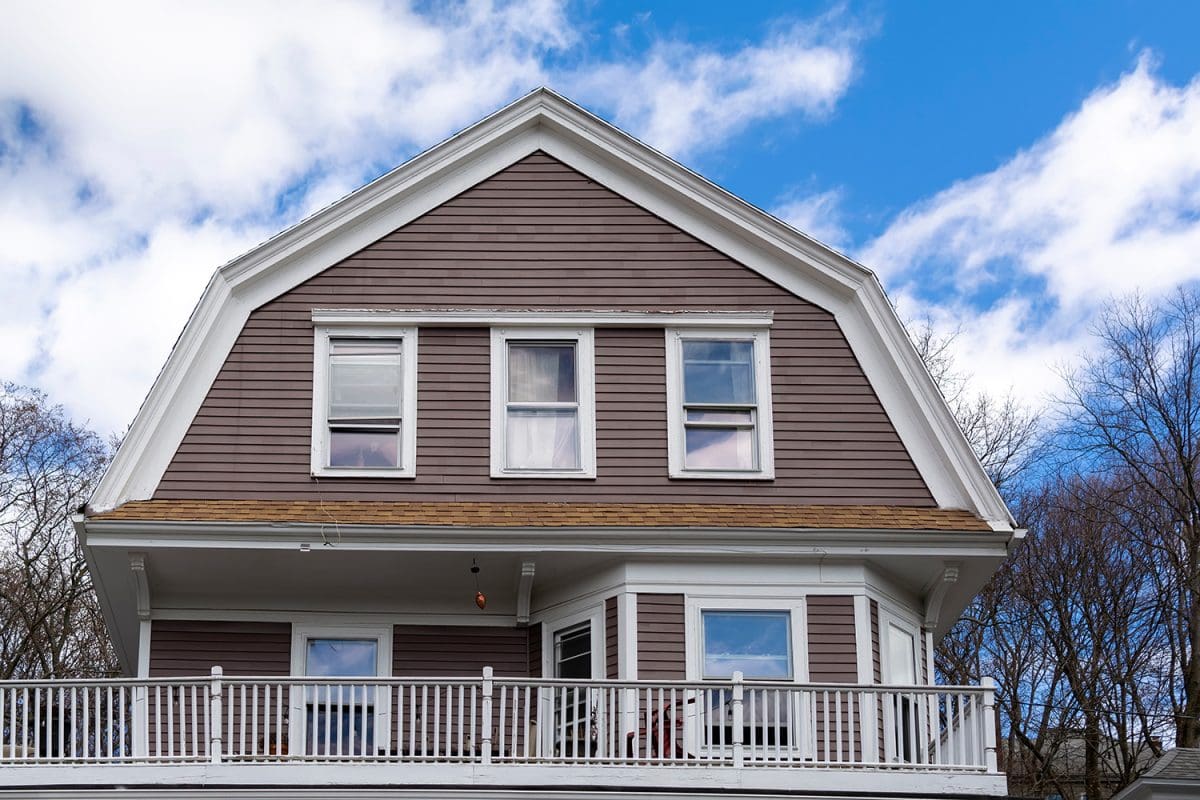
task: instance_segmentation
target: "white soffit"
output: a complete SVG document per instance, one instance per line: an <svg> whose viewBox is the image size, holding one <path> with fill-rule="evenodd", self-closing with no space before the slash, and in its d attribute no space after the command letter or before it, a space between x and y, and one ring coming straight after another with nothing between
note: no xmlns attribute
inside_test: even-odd
<svg viewBox="0 0 1200 800"><path fill-rule="evenodd" d="M970 509L999 530L1010 530L1014 523L920 360L873 273L706 180L551 91L538 89L221 267L215 273L137 415L121 447L92 498L92 508L105 511L129 500L150 498L251 311L531 153L540 149L801 297L833 313L916 466L941 507Z"/></svg>

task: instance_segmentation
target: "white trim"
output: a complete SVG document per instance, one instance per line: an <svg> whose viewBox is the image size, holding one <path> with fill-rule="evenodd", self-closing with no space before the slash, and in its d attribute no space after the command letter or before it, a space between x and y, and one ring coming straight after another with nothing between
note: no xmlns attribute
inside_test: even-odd
<svg viewBox="0 0 1200 800"><path fill-rule="evenodd" d="M646 312L603 310L575 311L543 310L518 311L495 309L416 311L383 309L317 308L312 311L312 321L316 324L371 326L406 326L473 327L651 327L762 328L772 326L773 311L674 311Z"/></svg>
<svg viewBox="0 0 1200 800"><path fill-rule="evenodd" d="M856 652L857 681L861 684L874 684L873 665L873 645L871 635L870 612L870 598L865 594L856 594L853 598L854 608Z"/></svg>
<svg viewBox="0 0 1200 800"><path fill-rule="evenodd" d="M490 339L490 477L495 478L537 478L592 479L596 478L595 369L593 328L515 327L492 327ZM507 344L512 340L521 341L540 340L573 342L575 346L577 409L580 467L576 469L513 469L507 467L506 443L508 375Z"/></svg>
<svg viewBox="0 0 1200 800"><path fill-rule="evenodd" d="M592 603L584 609L541 619L542 627L542 676L553 677L555 664L554 637L558 632L587 623L590 627L591 643L591 665L592 675L598 679L604 675L605 661L604 601Z"/></svg>
<svg viewBox="0 0 1200 800"><path fill-rule="evenodd" d="M790 655L792 674L787 680L798 683L808 682L809 676L809 659L807 629L807 597L804 591L785 597L741 597L716 594L686 594L685 599L686 680L703 680L704 647L703 634L703 611L746 611L789 612Z"/></svg>
<svg viewBox="0 0 1200 800"><path fill-rule="evenodd" d="M152 618L139 620L139 632L138 655L136 677L141 678L149 678L150 662L150 654L153 631L152 630Z"/></svg>
<svg viewBox="0 0 1200 800"><path fill-rule="evenodd" d="M881 674L881 683L885 684L894 683L890 652L889 626L893 626L912 637L914 652L913 675L918 684L922 679L921 661L922 632L918 623L903 617L881 602L877 601L879 610L879 639Z"/></svg>
<svg viewBox="0 0 1200 800"><path fill-rule="evenodd" d="M719 250L768 279L832 312L929 489L941 507L972 509L999 530L1011 530L1013 522L919 358L875 277L866 269L723 190L547 89L537 90L229 263L215 274L92 498L92 507L107 511L125 501L150 497L252 310L521 158L540 149Z"/></svg>
<svg viewBox="0 0 1200 800"><path fill-rule="evenodd" d="M668 458L669 477L679 479L770 480L775 478L774 458L772 399L772 385L770 369L770 343L768 331L763 328L745 328L740 330L701 328L690 329L667 328L665 332L666 348L666 378ZM753 345L753 361L756 397L755 416L755 427L758 468L754 470L712 470L690 469L686 467L684 436L682 343L683 339L713 339L731 341L750 341Z"/></svg>
<svg viewBox="0 0 1200 800"><path fill-rule="evenodd" d="M618 596L618 680L636 680L638 672L637 621L637 592L622 591Z"/></svg>
<svg viewBox="0 0 1200 800"><path fill-rule="evenodd" d="M322 477L412 478L416 476L416 447L418 422L417 405L418 336L417 327L363 327L326 322L314 328L312 431L310 454L311 475ZM329 376L330 340L342 338L367 338L399 340L401 344L401 440L399 448L400 465L396 468L337 468L328 466L329 452L329 427L327 419Z"/></svg>

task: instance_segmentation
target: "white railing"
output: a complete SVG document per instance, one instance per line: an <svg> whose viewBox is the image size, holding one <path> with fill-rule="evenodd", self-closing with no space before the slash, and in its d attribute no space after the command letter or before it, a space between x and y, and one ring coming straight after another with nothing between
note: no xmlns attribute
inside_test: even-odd
<svg viewBox="0 0 1200 800"><path fill-rule="evenodd" d="M320 761L767 767L801 767L996 772L996 733L992 682L979 687L852 685L744 681L738 673L728 682L581 681L495 677L488 667L478 679L400 678L362 680L223 676L218 666L204 679L0 682L0 763L40 764L169 763L182 762L247 763Z"/></svg>

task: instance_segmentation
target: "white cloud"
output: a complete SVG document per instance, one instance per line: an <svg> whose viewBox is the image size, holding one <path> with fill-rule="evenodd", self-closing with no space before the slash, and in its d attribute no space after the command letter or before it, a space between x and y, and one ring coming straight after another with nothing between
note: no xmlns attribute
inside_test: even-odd
<svg viewBox="0 0 1200 800"><path fill-rule="evenodd" d="M772 212L775 216L811 237L825 244L839 249L846 247L849 241L849 236L842 224L842 192L839 188L801 196L795 196L785 200Z"/></svg>
<svg viewBox="0 0 1200 800"><path fill-rule="evenodd" d="M818 118L828 115L850 86L855 72L859 31L834 14L808 24L795 24L760 43L750 44L730 53L676 41L662 42L650 49L643 59L590 67L572 81L582 95L596 99L614 111L616 122L660 150L678 157L713 148L754 124L799 113Z"/></svg>
<svg viewBox="0 0 1200 800"><path fill-rule="evenodd" d="M1144 55L1133 69L1114 84L1097 89L1049 135L996 170L956 184L901 214L859 257L877 270L914 316L931 312L949 328L961 328L959 348L983 386L993 390L1010 386L1034 403L1059 387L1055 371L1086 343L1087 323L1109 297L1139 290L1153 296L1200 275L1200 76L1185 86L1173 86L1156 75L1150 58Z"/></svg>
<svg viewBox="0 0 1200 800"><path fill-rule="evenodd" d="M562 0L473 0L430 7L370 0L324 2L123 2L87 4L48 1L7 7L0 40L0 275L8 291L0 303L0 377L35 383L102 430L122 430L136 410L212 270L222 262L410 155L540 84L564 85L580 75L555 64L581 61L579 23L569 18ZM594 83L578 99L616 112L619 120L676 154L716 145L752 122L793 112L820 116L832 108L847 84L855 57L846 24L827 18L725 56L701 47L660 40L637 75L640 81L662 80L668 90L703 91L697 101L722 110L720 123L696 106L677 114L665 101L639 110L616 105L636 87L624 86L616 98ZM625 68L599 62L597 72L617 76Z"/></svg>

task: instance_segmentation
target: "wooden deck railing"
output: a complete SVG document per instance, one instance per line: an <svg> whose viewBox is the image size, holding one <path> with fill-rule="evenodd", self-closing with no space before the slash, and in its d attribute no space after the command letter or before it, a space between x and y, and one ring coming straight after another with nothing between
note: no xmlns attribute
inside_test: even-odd
<svg viewBox="0 0 1200 800"><path fill-rule="evenodd" d="M0 763L35 765L142 763L404 762L692 766L713 767L802 767L943 771L996 773L995 693L989 680L979 687L810 684L733 680L692 682L582 681L496 677L488 667L478 679L409 678L331 679L224 676L217 666L208 677L181 679L0 681Z"/></svg>

